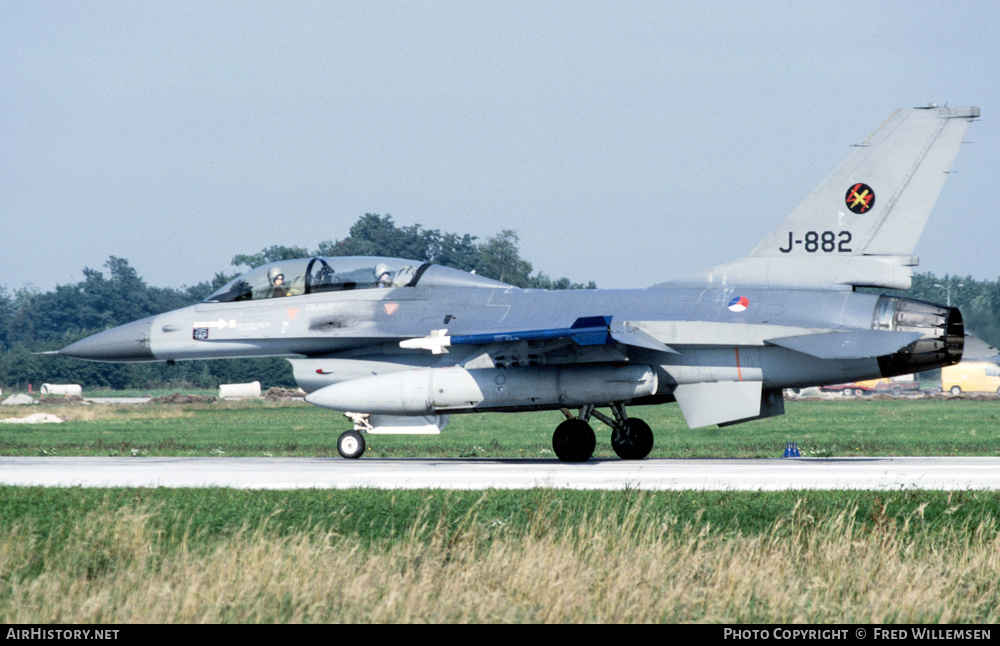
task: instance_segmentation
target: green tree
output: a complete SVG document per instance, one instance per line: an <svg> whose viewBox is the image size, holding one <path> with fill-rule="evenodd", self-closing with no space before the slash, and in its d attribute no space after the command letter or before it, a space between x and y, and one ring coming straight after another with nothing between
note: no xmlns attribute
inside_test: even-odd
<svg viewBox="0 0 1000 646"><path fill-rule="evenodd" d="M44 293L26 290L19 292L17 308L10 323L9 333L14 343L29 345L33 342L48 342L73 338L153 315L187 304L184 298L169 290L150 290L125 259L111 256L105 265L111 277L107 279L102 272L88 268L83 269L84 280L74 285L59 285L53 291Z"/></svg>
<svg viewBox="0 0 1000 646"><path fill-rule="evenodd" d="M14 301L4 286L0 286L0 352L8 349L9 345L8 334L15 310L15 306Z"/></svg>
<svg viewBox="0 0 1000 646"><path fill-rule="evenodd" d="M337 242L325 241L320 243L315 255L328 256L387 256L405 258L423 262L437 262L440 249L441 233L436 230L425 230L418 224L400 228L396 226L390 215L381 215L366 213L350 228L348 237Z"/></svg>
<svg viewBox="0 0 1000 646"><path fill-rule="evenodd" d="M231 264L234 266L245 266L252 268L273 262L309 257L311 254L306 248L294 246L290 247L278 245L274 245L263 250L255 254L239 254L233 257ZM229 281L225 279L219 286ZM215 276L219 277L220 273Z"/></svg>
<svg viewBox="0 0 1000 646"><path fill-rule="evenodd" d="M480 247L474 242L477 238L468 234L461 235L452 233L440 235L438 242L438 250L433 261L439 264L464 271L472 271L478 269L480 262Z"/></svg>
<svg viewBox="0 0 1000 646"><path fill-rule="evenodd" d="M300 247L272 247L255 254L237 255L232 263L256 266L269 262L286 259L284 252L294 250L294 254L286 257L329 256L388 256L438 264L466 271L472 271L516 286L555 289L597 288L593 281L585 285L573 282L566 278L552 279L542 273L531 277L532 265L519 256L519 236L514 230L505 230L477 245L477 237L469 234L444 233L435 229L424 229L419 223L399 228L390 215L366 213L351 226L348 237L337 241L329 240L321 241L312 255Z"/></svg>
<svg viewBox="0 0 1000 646"><path fill-rule="evenodd" d="M574 283L565 277L555 280L550 278L545 274L540 272L535 276L531 277L530 282L530 287L538 289L560 290L573 289L596 289L596 283L592 280L585 285L580 283Z"/></svg>
<svg viewBox="0 0 1000 646"><path fill-rule="evenodd" d="M518 248L519 236L514 230L506 229L489 239L480 247L479 274L519 287L530 287L532 265L520 257Z"/></svg>

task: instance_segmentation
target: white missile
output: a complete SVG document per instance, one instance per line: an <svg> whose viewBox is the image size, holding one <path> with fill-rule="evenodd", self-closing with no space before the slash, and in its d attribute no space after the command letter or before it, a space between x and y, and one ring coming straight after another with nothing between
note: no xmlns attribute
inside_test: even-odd
<svg viewBox="0 0 1000 646"><path fill-rule="evenodd" d="M451 346L451 337L447 335L447 329L433 330L427 337L416 338L404 340L399 343L400 347L406 349L422 349L429 350L435 355L444 353L448 353L447 346Z"/></svg>

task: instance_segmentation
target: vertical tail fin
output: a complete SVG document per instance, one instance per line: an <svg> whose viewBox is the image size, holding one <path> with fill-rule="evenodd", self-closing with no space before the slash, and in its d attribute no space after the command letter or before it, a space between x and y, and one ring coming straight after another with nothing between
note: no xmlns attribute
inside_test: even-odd
<svg viewBox="0 0 1000 646"><path fill-rule="evenodd" d="M745 258L715 267L697 277L713 283L749 283L797 286L869 286L902 289L910 288L911 268L918 263L912 253L972 120L979 116L979 108L934 107L897 110Z"/></svg>

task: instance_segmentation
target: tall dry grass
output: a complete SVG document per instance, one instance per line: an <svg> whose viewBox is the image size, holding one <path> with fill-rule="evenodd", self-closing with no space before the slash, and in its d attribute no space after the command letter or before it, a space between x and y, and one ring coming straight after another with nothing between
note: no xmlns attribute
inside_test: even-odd
<svg viewBox="0 0 1000 646"><path fill-rule="evenodd" d="M994 623L1000 620L998 581L1000 546L993 520L931 536L921 529L918 515L902 527L890 522L860 528L848 513L820 520L798 512L759 536L718 535L697 521L681 527L669 520L652 524L630 511L621 519L600 513L573 527L553 527L542 509L527 530L513 532L471 516L454 526L425 517L409 528L405 539L367 546L357 538L307 531L282 536L266 527L244 530L226 539L189 536L169 541L156 533L149 509L114 510L98 510L80 519L68 534L42 544L28 525L0 538L0 623L254 622L899 622Z"/></svg>

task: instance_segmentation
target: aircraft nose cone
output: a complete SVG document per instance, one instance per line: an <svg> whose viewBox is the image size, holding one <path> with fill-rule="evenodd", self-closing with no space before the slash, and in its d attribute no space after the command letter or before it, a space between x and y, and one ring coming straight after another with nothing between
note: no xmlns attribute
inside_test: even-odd
<svg viewBox="0 0 1000 646"><path fill-rule="evenodd" d="M150 348L150 336L153 317L130 323L84 338L58 351L58 354L87 360L116 362L131 361L147 361L156 360Z"/></svg>

